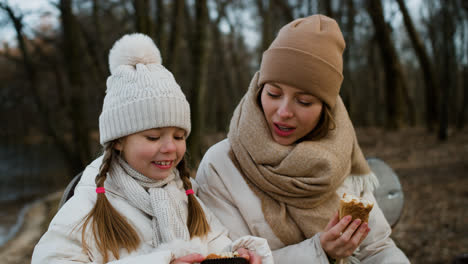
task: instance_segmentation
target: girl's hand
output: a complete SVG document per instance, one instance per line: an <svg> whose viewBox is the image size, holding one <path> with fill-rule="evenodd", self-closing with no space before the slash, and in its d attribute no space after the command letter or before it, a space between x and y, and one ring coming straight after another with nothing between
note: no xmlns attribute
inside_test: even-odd
<svg viewBox="0 0 468 264"><path fill-rule="evenodd" d="M369 233L370 229L366 223L361 224L361 220L357 219L350 223L351 219L350 215L343 217L340 221L337 212L327 225L324 232L320 235L320 241L323 249L329 257L336 259L344 258L352 255L352 254Z"/></svg>
<svg viewBox="0 0 468 264"><path fill-rule="evenodd" d="M241 257L242 257L248 260L250 264L261 264L262 262L262 261L261 257L256 254L255 253L244 248L239 248L241 249L237 249L237 251Z"/></svg>
<svg viewBox="0 0 468 264"><path fill-rule="evenodd" d="M204 260L205 258L205 257L199 254L194 253L176 259L170 262L170 264L189 264L198 263Z"/></svg>

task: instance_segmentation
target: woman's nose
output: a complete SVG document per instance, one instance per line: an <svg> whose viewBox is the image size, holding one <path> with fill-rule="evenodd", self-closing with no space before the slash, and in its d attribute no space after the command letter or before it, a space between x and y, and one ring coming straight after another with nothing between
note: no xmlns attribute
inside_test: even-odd
<svg viewBox="0 0 468 264"><path fill-rule="evenodd" d="M277 111L277 114L282 118L291 118L293 115L293 113L288 102L286 101L282 101L284 102L281 102Z"/></svg>

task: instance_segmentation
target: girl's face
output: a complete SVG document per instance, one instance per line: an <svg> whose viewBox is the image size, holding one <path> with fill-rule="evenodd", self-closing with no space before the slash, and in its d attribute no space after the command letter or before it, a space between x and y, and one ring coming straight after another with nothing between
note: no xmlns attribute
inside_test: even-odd
<svg viewBox="0 0 468 264"><path fill-rule="evenodd" d="M164 127L162 128L150 129L127 136L118 141L114 148L120 151L124 159L131 167L147 177L156 180L160 180L164 179L170 175L172 169L176 167L178 163L182 160L186 150L185 130L177 127Z"/></svg>
<svg viewBox="0 0 468 264"><path fill-rule="evenodd" d="M291 145L312 131L316 126L320 118L323 105L322 101L311 94L299 89L284 84L270 83L266 83L261 94L261 102L262 108L273 138L276 142L282 145Z"/></svg>

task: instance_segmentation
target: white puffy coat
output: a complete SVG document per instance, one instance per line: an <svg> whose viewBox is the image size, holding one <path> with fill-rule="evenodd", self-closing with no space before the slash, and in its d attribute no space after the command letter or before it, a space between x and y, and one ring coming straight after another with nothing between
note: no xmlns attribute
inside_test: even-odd
<svg viewBox="0 0 468 264"><path fill-rule="evenodd" d="M286 246L275 235L263 215L260 200L248 186L237 167L233 164L228 155L230 148L229 140L225 139L211 147L206 153L199 166L196 178L198 185L198 196L203 202L229 230L229 238L234 239L247 235L252 235L266 238L273 252L275 263L329 263L319 240L320 233L297 244ZM391 229L376 201L372 193L364 193L366 198L374 202L374 207L370 214L368 223L371 230L366 238L355 252L354 257L362 263L377 263L381 264L390 263L395 264L402 263L409 263L408 259L394 243L390 237ZM336 192L341 196L344 192L359 194L362 190L355 190L350 181L346 181Z"/></svg>
<svg viewBox="0 0 468 264"><path fill-rule="evenodd" d="M127 263L137 263L141 264L150 263L169 263L174 258L193 253L207 254L213 252L217 253L242 247L254 250L263 258L263 263L273 263L270 250L265 240L260 238L246 237L233 242L226 236L227 231L211 213L204 207L211 230L206 239L202 240L198 239L191 240L190 242L177 240L167 244L162 245L156 249L152 247L152 219L142 211L134 207L116 190L106 186L106 195L111 204L123 215L136 230L140 237L142 242L137 250L129 253L125 249L120 250L120 259L116 260L110 252L110 263L120 264ZM92 162L85 170L72 198L64 204L53 219L47 231L35 247L32 258L32 263L54 264L77 263L103 263L103 257L93 241L89 241L90 252L84 252L82 246L81 229L74 229L90 211L96 202L96 191L95 178L98 173L98 169L102 161L102 157ZM174 191L184 192L183 188Z"/></svg>

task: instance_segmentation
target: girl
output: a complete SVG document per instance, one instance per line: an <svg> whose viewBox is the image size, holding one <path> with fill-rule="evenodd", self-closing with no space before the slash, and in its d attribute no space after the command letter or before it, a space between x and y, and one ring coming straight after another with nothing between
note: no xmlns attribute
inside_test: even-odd
<svg viewBox="0 0 468 264"><path fill-rule="evenodd" d="M237 250L242 254L251 256L251 263L260 263L259 256L263 259L263 263L273 263L271 254L265 239L245 237L233 242L226 236L226 231L195 197L184 157L186 149L186 139L190 132L190 110L187 100L170 72L162 66L159 51L150 38L141 34L126 35L115 43L109 54L110 76L107 81L107 91L99 121L100 139L105 154L87 167L73 197L66 203L53 219L48 230L36 246L32 258L32 263L196 263L204 259L203 254Z"/></svg>
<svg viewBox="0 0 468 264"><path fill-rule="evenodd" d="M295 20L283 27L269 48L263 55L260 70L254 77L246 94L239 104L232 117L228 138L211 147L205 155L199 167L196 179L200 187L198 195L229 230L232 239L247 235L259 236L268 239L276 263L327 263L340 259L351 261L355 263L409 263L406 257L395 245L390 237L391 230L371 192L377 183L376 177L370 170L357 142L354 130L339 94L342 78L342 55L345 45L340 29L333 19L320 15L316 15ZM339 197L345 192L364 196L375 203L368 224L357 220L350 223L350 216L338 220Z"/></svg>

